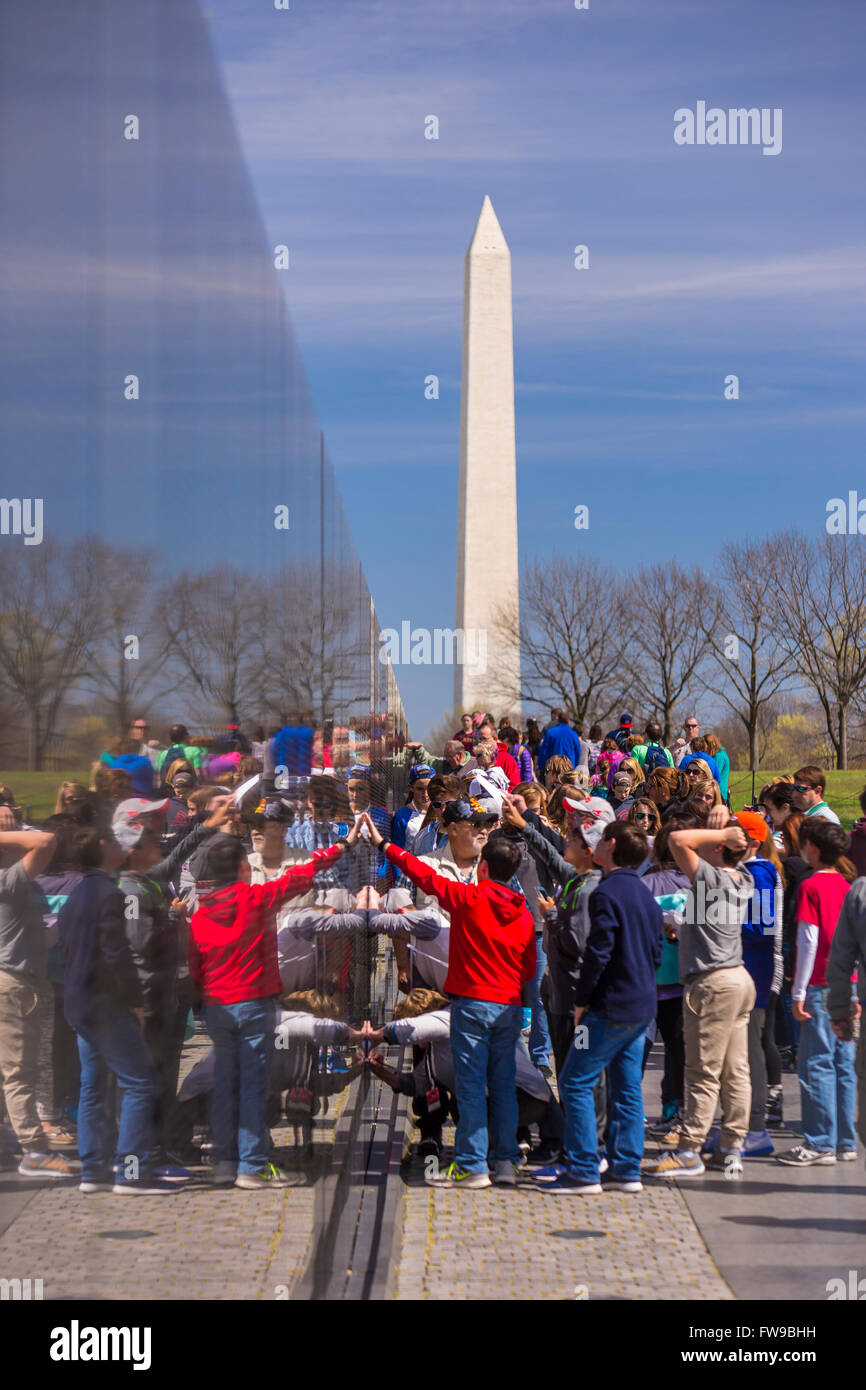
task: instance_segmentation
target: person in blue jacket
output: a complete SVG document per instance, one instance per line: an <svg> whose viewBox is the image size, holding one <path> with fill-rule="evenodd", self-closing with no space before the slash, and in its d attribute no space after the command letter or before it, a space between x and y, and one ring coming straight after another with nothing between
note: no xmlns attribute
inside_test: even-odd
<svg viewBox="0 0 866 1390"><path fill-rule="evenodd" d="M423 764L413 764L409 773L409 787L406 802L393 816L391 824L391 842L414 853L414 838L424 819L429 807L429 789L430 783L435 774L433 768Z"/></svg>
<svg viewBox="0 0 866 1390"><path fill-rule="evenodd" d="M644 1146L644 1115L641 1082L645 1033L657 1014L656 974L663 957L663 912L637 873L650 849L644 832L626 821L607 825L593 855L604 876L589 900L590 930L575 991L575 1039L558 1082L565 1115L565 1166L543 1169L535 1175L544 1193L590 1195L602 1192L593 1090L603 1069L607 1068L609 1092L608 1167L605 1185L611 1191L641 1192L641 1168Z"/></svg>
<svg viewBox="0 0 866 1390"><path fill-rule="evenodd" d="M569 726L566 713L560 709L557 713L557 722L549 728L542 741L538 756L538 775L542 778L545 765L550 758L556 755L566 756L575 768L580 764L581 746L579 735Z"/></svg>

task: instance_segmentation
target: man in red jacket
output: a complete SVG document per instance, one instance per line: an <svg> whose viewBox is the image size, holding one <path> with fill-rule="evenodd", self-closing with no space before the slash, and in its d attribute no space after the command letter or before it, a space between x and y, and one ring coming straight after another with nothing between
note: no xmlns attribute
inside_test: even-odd
<svg viewBox="0 0 866 1390"><path fill-rule="evenodd" d="M198 905L190 921L190 977L201 993L203 1017L214 1047L214 1077L212 1119L216 1165L214 1183L253 1190L285 1185L281 1173L269 1159L270 1139L265 1117L271 1056L273 1051L276 1001L281 991L276 938L276 913L283 903L310 890L315 872L341 856L357 839L360 822L335 845L315 852L311 860L264 884L251 885L249 864L239 839L218 833L201 844L189 863L196 882Z"/></svg>
<svg viewBox="0 0 866 1390"><path fill-rule="evenodd" d="M523 895L508 886L520 863L520 851L514 842L500 837L483 847L477 870L478 884L460 883L436 873L434 868L386 841L368 818L370 839L411 881L436 898L450 914L449 962L444 988L451 1001L451 1048L454 1060L456 1096L459 1112L453 1161L446 1171L427 1178L430 1185L466 1188L489 1188L488 1147L493 1159L493 1182L514 1186L519 1170L520 1151L516 1140L518 1116L514 1049L522 1026L522 993L536 971L535 925ZM488 1145L488 1104L491 1137Z"/></svg>

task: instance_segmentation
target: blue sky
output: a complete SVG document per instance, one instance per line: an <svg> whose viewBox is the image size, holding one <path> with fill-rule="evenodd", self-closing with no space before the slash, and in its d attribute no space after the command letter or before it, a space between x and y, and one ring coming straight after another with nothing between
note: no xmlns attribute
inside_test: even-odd
<svg viewBox="0 0 866 1390"><path fill-rule="evenodd" d="M275 11L268 0L208 0L211 34L270 241L291 247L285 292L351 526L383 626L451 626L454 610L463 259L484 194L490 195L511 249L514 295L520 556L586 553L622 567L672 557L709 564L722 540L758 537L792 524L813 532L824 528L826 499L866 485L861 459L864 420L864 103L861 91L866 9L857 4L775 0L698 4L691 0L590 0L589 11L575 11L570 0L449 0L409 5L403 0L293 0L290 11ZM754 147L679 147L673 142L674 110L702 101L717 107L783 108L783 148L775 158ZM420 736L451 702L451 672L445 668L396 668L412 731ZM590 506L589 531L572 527L576 503ZM574 270L573 247L590 246L590 270ZM723 400L724 377L739 375L740 400ZM440 400L424 400L424 377L440 376ZM424 140L424 119L433 113L440 121L439 141Z"/></svg>

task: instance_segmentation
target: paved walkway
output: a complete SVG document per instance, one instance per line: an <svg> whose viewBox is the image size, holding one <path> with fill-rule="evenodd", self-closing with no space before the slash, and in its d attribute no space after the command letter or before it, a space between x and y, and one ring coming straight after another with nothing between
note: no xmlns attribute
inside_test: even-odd
<svg viewBox="0 0 866 1390"><path fill-rule="evenodd" d="M747 1160L744 1180L733 1184L716 1174L678 1185L648 1184L640 1195L606 1193L599 1197L543 1196L527 1178L514 1189L455 1192L424 1187L419 1159L404 1164L406 1186L402 1245L396 1277L398 1299L729 1300L736 1297L826 1299L826 1279L857 1268L866 1271L866 1227L862 1198L865 1194L862 1151L857 1162L799 1172L783 1168L771 1158ZM659 1047L655 1047L644 1085L647 1114L659 1114ZM799 1117L798 1082L793 1074L784 1077L786 1116ZM791 1129L777 1140L778 1149L798 1142Z"/></svg>
<svg viewBox="0 0 866 1390"><path fill-rule="evenodd" d="M328 1114L315 1121L313 1160L295 1162L293 1130L288 1127L273 1130L275 1144L291 1167L291 1186L263 1193L211 1188L204 1176L174 1196L123 1198L107 1194L81 1195L74 1184L27 1180L13 1171L0 1172L0 1278L43 1279L43 1299L267 1299L287 1299L306 1265L312 1246L318 1178L326 1170L335 1124L348 1092L330 1098ZM183 1073L208 1044L199 1034L185 1047Z"/></svg>

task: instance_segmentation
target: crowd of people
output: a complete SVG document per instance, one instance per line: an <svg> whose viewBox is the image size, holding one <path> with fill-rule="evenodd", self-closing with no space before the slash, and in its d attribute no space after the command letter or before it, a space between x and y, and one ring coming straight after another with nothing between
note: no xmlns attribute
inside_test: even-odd
<svg viewBox="0 0 866 1390"><path fill-rule="evenodd" d="M1 1158L26 1178L77 1178L82 1193L177 1194L199 1174L249 1191L285 1185L285 1161L271 1133L283 1118L309 1137L316 1108L363 1069L411 1095L427 1182L448 1187L512 1186L527 1173L542 1193L588 1195L716 1171L737 1179L747 1158L772 1155L783 1166L825 1166L854 1158L864 1133L864 1063L859 1021L866 966L866 817L847 835L825 798L826 774L810 764L764 785L754 805L731 811L729 758L720 740L690 716L668 746L655 720L636 732L628 712L608 734L596 723L587 736L558 708L544 727L468 712L440 755L398 737L392 721L321 728L297 713L249 742L235 725L206 740L175 724L161 748L140 719L101 756L89 785L63 781L52 817L32 827L8 788L0 788L0 1066L6 1115ZM399 1000L388 1023L358 1017L353 975L369 970L371 942L390 939ZM798 1069L801 1141L784 1148L782 1071ZM664 1056L658 1121L645 1117L643 1073L657 1036ZM206 1029L212 1049L188 1071L181 1060L194 1028ZM396 1043L411 1049L412 1070L395 1071L381 1050ZM454 1152L445 1160L445 1125L455 1120ZM396 785L405 786L405 805L390 805Z"/></svg>

